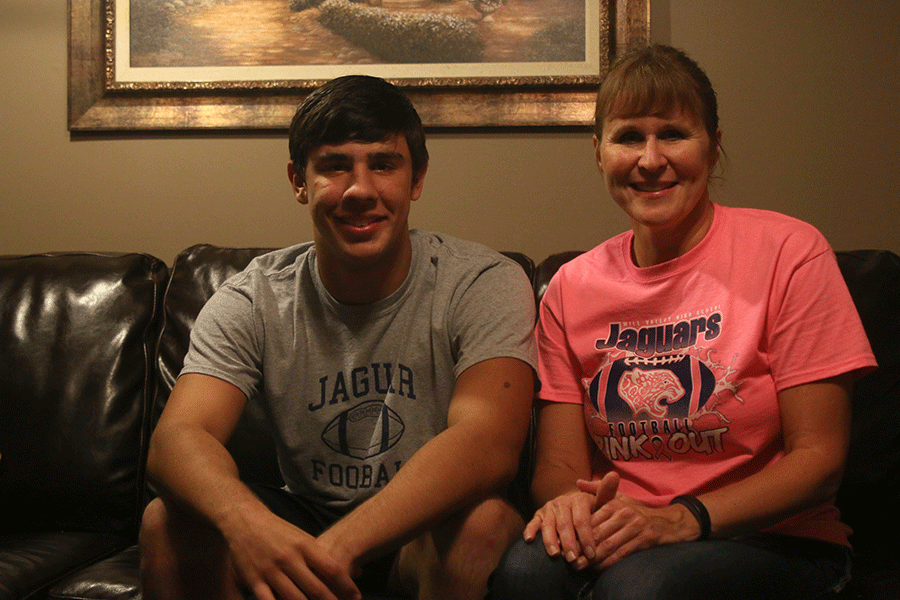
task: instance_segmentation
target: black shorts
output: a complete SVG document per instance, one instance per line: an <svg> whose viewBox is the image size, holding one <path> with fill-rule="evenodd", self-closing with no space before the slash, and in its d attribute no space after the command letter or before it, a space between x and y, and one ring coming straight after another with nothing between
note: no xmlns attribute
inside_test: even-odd
<svg viewBox="0 0 900 600"><path fill-rule="evenodd" d="M332 523L324 518L309 502L279 487L263 484L250 483L249 487L273 513L313 536L316 537L326 530ZM362 592L380 594L388 592L388 580L399 552L395 551L363 566L362 575L354 581Z"/></svg>

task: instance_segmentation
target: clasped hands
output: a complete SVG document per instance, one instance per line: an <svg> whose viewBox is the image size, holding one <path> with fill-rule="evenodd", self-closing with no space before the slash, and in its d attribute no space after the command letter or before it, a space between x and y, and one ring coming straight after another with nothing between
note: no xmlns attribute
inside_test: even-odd
<svg viewBox="0 0 900 600"><path fill-rule="evenodd" d="M560 496L548 502L538 510L525 528L524 537L527 542L533 542L540 531L547 553L551 556L561 556L575 568L580 570L588 568L605 569L631 553L666 543L691 540L691 530L696 529L695 540L700 526L685 519L686 509L678 506L651 508L618 491L619 475L610 471L601 480L593 481L577 480L578 490Z"/></svg>
<svg viewBox="0 0 900 600"><path fill-rule="evenodd" d="M283 599L288 600L358 600L362 597L351 576L358 575L358 567L354 566L352 558L335 545L330 543L327 531L317 538L270 513L266 515L255 515L253 522L249 519L242 524L239 531L223 532L227 541L235 574L247 589L259 600Z"/></svg>

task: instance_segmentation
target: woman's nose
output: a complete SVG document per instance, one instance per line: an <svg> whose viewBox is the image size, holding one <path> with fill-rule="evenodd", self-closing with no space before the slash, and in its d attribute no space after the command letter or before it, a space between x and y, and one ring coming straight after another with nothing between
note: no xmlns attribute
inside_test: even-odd
<svg viewBox="0 0 900 600"><path fill-rule="evenodd" d="M666 160L660 148L658 140L654 137L650 137L646 140L639 159L638 166L649 171L654 172L665 166Z"/></svg>

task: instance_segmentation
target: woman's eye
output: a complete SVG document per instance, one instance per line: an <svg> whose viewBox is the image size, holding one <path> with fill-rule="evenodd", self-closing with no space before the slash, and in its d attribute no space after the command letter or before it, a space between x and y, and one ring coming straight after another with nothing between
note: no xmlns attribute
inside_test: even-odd
<svg viewBox="0 0 900 600"><path fill-rule="evenodd" d="M632 131L628 131L630 132L625 132L619 135L616 140L618 143L625 144L631 144L638 143L642 141L642 137L639 133Z"/></svg>
<svg viewBox="0 0 900 600"><path fill-rule="evenodd" d="M673 129L662 131L662 133L659 136L660 139L667 140L678 140L683 139L686 137L684 133L679 130Z"/></svg>

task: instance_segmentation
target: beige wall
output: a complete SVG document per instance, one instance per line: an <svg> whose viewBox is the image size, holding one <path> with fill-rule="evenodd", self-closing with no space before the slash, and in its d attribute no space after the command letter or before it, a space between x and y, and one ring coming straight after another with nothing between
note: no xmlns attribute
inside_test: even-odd
<svg viewBox="0 0 900 600"><path fill-rule="evenodd" d="M880 247L900 253L900 151L900 3L890 0L793 0L789 2L750 0L658 0L653 3L653 38L684 48L704 65L718 91L728 166L714 194L719 202L772 209L795 215L818 226L836 248ZM66 129L66 3L61 0L1 0L0 5L0 74L5 91L0 96L0 254L69 250L145 250L169 262L179 250L193 243L276 246L311 238L306 209L293 202L285 172L286 144L282 136L239 136L195 135L71 141ZM590 247L628 226L601 188L587 133L506 133L502 134L433 134L428 140L433 159L423 197L413 208L413 225L478 240L496 248L523 250L538 261L556 250Z"/></svg>

